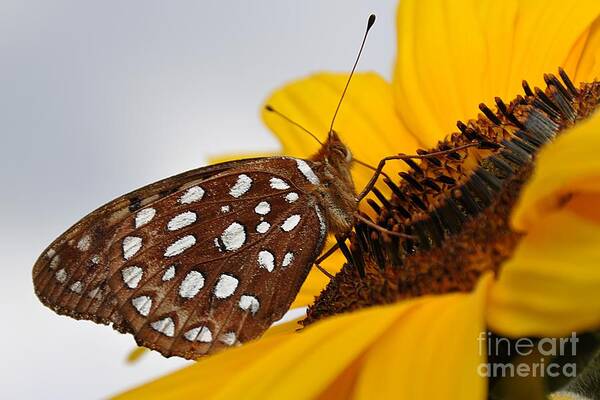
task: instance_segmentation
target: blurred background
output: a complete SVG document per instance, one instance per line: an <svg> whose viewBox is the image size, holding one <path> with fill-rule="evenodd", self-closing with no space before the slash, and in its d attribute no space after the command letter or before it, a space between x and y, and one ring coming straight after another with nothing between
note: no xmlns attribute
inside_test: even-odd
<svg viewBox="0 0 600 400"><path fill-rule="evenodd" d="M370 12L379 16L358 69L376 71L389 78L395 53L395 0L263 1L59 1L3 0L0 4L0 177L1 181L0 232L0 287L2 366L0 381L2 398L88 399L103 398L186 365L187 361L175 358L167 359L152 351L133 366L124 362L135 340L108 327L58 316L38 302L31 284L31 268L40 251L72 224L103 203L146 184L205 164L211 155L278 150L278 143L260 122L259 107L270 92L287 81L320 70L348 71L353 63Z"/></svg>

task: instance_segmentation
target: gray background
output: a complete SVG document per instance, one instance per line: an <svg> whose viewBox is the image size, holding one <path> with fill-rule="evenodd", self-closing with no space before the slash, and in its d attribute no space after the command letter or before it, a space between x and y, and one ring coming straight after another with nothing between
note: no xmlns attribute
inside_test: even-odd
<svg viewBox="0 0 600 400"><path fill-rule="evenodd" d="M133 2L41 1L5 0L0 3L0 171L2 202L0 208L0 335L2 350L0 382L4 398L101 398L187 364L183 359L165 359L153 352L131 367L123 362L135 341L106 327L60 317L43 307L32 293L31 268L41 250L75 221L106 201L145 184L205 164L207 156L225 153L278 150L278 142L262 125L258 115L258 107L270 91L286 81L318 70L350 70L369 12L379 15L360 65L361 70L376 70L389 77L395 53L395 32L394 21L396 1L280 1L147 1Z"/></svg>

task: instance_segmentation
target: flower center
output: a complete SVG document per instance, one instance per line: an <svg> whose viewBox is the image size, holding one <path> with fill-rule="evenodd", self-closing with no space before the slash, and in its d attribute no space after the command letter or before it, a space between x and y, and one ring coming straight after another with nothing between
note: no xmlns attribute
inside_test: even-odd
<svg viewBox="0 0 600 400"><path fill-rule="evenodd" d="M350 248L343 251L348 261L310 307L304 326L327 316L424 295L472 290L482 273L489 271L497 273L503 262L510 258L524 234L511 230L509 218L524 185L530 177L538 150L563 131L589 116L600 103L600 82L584 83L577 89L561 68L562 83L555 75L545 75L546 89L532 88L523 81L524 96L519 95L508 105L496 97L496 113L482 103L477 120L456 123L460 131L452 134L429 151L417 150L418 155L443 152L440 156L404 160L411 169L400 174L401 181L397 183L383 179L392 192L390 199L373 190L379 202L367 201L377 215L375 223L386 229L413 235L413 240L388 235L362 223L356 224L350 240ZM478 146L452 150L476 140Z"/></svg>

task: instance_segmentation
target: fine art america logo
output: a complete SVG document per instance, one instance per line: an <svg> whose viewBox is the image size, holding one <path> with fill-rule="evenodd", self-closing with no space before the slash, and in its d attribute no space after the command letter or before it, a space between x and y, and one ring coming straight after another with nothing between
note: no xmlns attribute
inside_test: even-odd
<svg viewBox="0 0 600 400"><path fill-rule="evenodd" d="M575 356L577 352L577 344L579 340L573 331L570 337L556 338L543 338L536 340L525 338L510 340L506 338L493 336L490 332L481 332L477 340L479 344L479 354L487 356L487 360L499 356L506 356L513 360L503 363L482 363L477 366L477 373L483 377L548 377L552 378L560 376L574 378L577 373L576 363L558 363L551 361L558 356ZM519 362L523 357L538 355L535 362Z"/></svg>

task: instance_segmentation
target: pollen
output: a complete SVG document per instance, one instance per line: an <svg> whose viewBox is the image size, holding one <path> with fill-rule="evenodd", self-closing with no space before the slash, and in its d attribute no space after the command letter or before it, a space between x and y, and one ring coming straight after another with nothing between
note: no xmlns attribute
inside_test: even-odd
<svg viewBox="0 0 600 400"><path fill-rule="evenodd" d="M348 249L342 242L342 251L348 261L310 307L303 325L307 325L321 318L374 305L387 304L424 295L471 291L484 271L497 273L502 263L511 257L523 234L511 230L509 218L522 189L534 169L536 156L540 149L567 129L591 115L600 102L600 82L582 83L577 89L563 70L559 69L559 78L551 74L544 75L545 89L531 88L525 80L522 85L524 92L508 104L496 97L494 110L483 103L479 107L481 112L476 119L457 123L458 130L429 150L418 150L415 156L401 159L409 166L408 171L400 173L396 181L386 178L382 180L391 190L392 196L387 198L376 189L372 190L378 201L366 201L378 216L373 222L386 230L407 234L413 238L392 236L361 222L355 224Z"/></svg>

